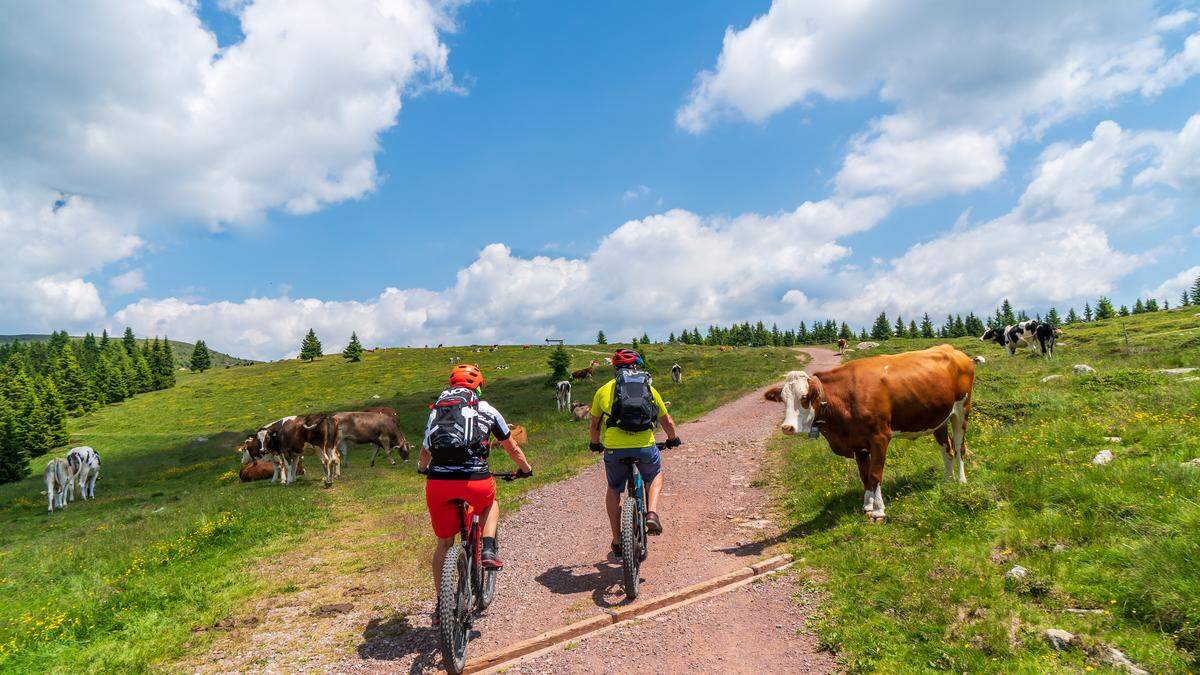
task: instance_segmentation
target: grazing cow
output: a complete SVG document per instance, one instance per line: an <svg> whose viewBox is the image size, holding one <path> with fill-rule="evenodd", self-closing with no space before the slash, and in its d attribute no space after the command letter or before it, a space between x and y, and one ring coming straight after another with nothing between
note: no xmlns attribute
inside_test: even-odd
<svg viewBox="0 0 1200 675"><path fill-rule="evenodd" d="M70 499L74 500L74 482L78 482L80 496L82 500L94 499L94 486L100 470L100 456L93 448L86 446L81 446L72 449L67 456L67 462L72 474L72 481L68 488Z"/></svg>
<svg viewBox="0 0 1200 675"><path fill-rule="evenodd" d="M839 338L837 342L838 349L839 351L839 355L844 354L847 342L844 338Z"/></svg>
<svg viewBox="0 0 1200 675"><path fill-rule="evenodd" d="M676 363L672 365L670 371L673 382L677 384L681 382L682 376L682 369L680 365Z"/></svg>
<svg viewBox="0 0 1200 675"><path fill-rule="evenodd" d="M776 402L782 402L783 398L782 395L783 385L775 385L766 390L763 395L765 400Z"/></svg>
<svg viewBox="0 0 1200 675"><path fill-rule="evenodd" d="M66 491L71 478L68 464L64 459L56 458L49 461L44 470L44 478L48 500L48 512L52 513L56 508L61 509L66 507Z"/></svg>
<svg viewBox="0 0 1200 675"><path fill-rule="evenodd" d="M863 510L873 523L886 518L881 488L886 452L892 437L912 438L932 434L942 448L945 478L965 483L965 431L970 410L975 365L968 356L946 344L925 350L872 357L850 362L814 376L798 370L787 374L782 394L786 413L781 428L786 435L807 434L811 439L823 434L835 454L856 459L864 488Z"/></svg>
<svg viewBox="0 0 1200 675"><path fill-rule="evenodd" d="M1021 343L1025 343L1032 353L1037 349L1037 344L1034 336L1039 322L1035 320L1027 320L1019 323L1003 327L989 328L980 339L984 341L993 341L1005 348L1009 355L1013 356Z"/></svg>
<svg viewBox="0 0 1200 675"><path fill-rule="evenodd" d="M581 421L587 419L590 415L590 405L586 403L578 402L571 403L571 416L574 421Z"/></svg>
<svg viewBox="0 0 1200 675"><path fill-rule="evenodd" d="M573 380L583 380L592 377L595 368L599 365L599 361L593 360L587 368L586 368L571 372L571 376Z"/></svg>
<svg viewBox="0 0 1200 675"><path fill-rule="evenodd" d="M725 352L730 351L734 349L734 347L730 346L720 346L719 348L719 352Z"/></svg>
<svg viewBox="0 0 1200 675"><path fill-rule="evenodd" d="M274 477L276 470L274 463L266 460L253 460L242 465L238 475L241 482L251 482L270 479Z"/></svg>
<svg viewBox="0 0 1200 675"><path fill-rule="evenodd" d="M342 461L346 461L349 444L370 444L375 446L369 465L374 466L378 453L382 450L392 466L396 463L392 455L392 448L398 449L402 460L408 460L411 447L398 425L394 409L386 407L379 407L360 412L345 412L332 414L338 428L334 444L340 454Z"/></svg>
<svg viewBox="0 0 1200 675"><path fill-rule="evenodd" d="M571 408L571 385L570 381L564 380L556 383L555 390L556 410L561 411Z"/></svg>
<svg viewBox="0 0 1200 675"><path fill-rule="evenodd" d="M1034 336L1037 344L1043 357L1048 359L1053 358L1053 352L1057 337L1061 331L1046 323L1040 323L1036 326Z"/></svg>

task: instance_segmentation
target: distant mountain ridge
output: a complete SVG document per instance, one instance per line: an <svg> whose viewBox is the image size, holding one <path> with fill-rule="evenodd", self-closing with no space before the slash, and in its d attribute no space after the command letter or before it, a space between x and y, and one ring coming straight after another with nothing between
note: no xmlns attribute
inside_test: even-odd
<svg viewBox="0 0 1200 675"><path fill-rule="evenodd" d="M173 340L169 340L176 366L189 367L194 344ZM258 361L236 357L214 350L210 347L213 368L258 363ZM0 335L0 344L15 342L43 342L49 340L50 334L12 334L10 335ZM81 340L83 336L71 336L71 340ZM111 339L121 340L121 335L110 336ZM138 341L143 341L139 336Z"/></svg>

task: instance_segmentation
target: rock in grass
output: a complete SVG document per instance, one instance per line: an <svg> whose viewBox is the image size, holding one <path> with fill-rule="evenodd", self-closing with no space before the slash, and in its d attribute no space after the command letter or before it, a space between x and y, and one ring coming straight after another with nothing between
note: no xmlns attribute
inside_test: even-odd
<svg viewBox="0 0 1200 675"><path fill-rule="evenodd" d="M978 356L973 357L974 362L978 364L985 364L987 361L985 357L981 355L976 355Z"/></svg>
<svg viewBox="0 0 1200 675"><path fill-rule="evenodd" d="M862 350L868 350L879 346L879 342L865 341L857 344L855 349Z"/></svg>
<svg viewBox="0 0 1200 675"><path fill-rule="evenodd" d="M1134 663L1121 651L1109 645L1103 645L1100 650L1099 657L1102 662L1132 675L1148 675L1147 671L1141 668Z"/></svg>
<svg viewBox="0 0 1200 675"><path fill-rule="evenodd" d="M1094 368L1089 365L1085 364L1077 364L1072 367L1073 372L1076 374L1088 374L1096 372Z"/></svg>
<svg viewBox="0 0 1200 675"><path fill-rule="evenodd" d="M1196 371L1198 368L1190 367L1182 367L1180 368L1159 369L1158 372L1168 375L1180 375L1190 373Z"/></svg>
<svg viewBox="0 0 1200 675"><path fill-rule="evenodd" d="M1026 578L1028 575L1028 570L1020 565L1015 565L1007 571L1004 575L1006 579L1018 580Z"/></svg>
<svg viewBox="0 0 1200 675"><path fill-rule="evenodd" d="M1041 383L1045 383L1061 378L1063 375L1056 374L1051 374L1053 375L1048 375L1040 379Z"/></svg>
<svg viewBox="0 0 1200 675"><path fill-rule="evenodd" d="M1122 442L1122 438L1113 436L1109 436L1102 439L1107 442L1118 444Z"/></svg>
<svg viewBox="0 0 1200 675"><path fill-rule="evenodd" d="M1076 643L1077 639L1073 633L1062 629L1050 628L1042 631L1042 638L1054 649L1058 651L1064 651L1069 649Z"/></svg>
<svg viewBox="0 0 1200 675"><path fill-rule="evenodd" d="M1114 458L1113 453L1109 450L1105 449L1098 452L1092 460L1092 464L1095 466L1103 466L1109 464Z"/></svg>

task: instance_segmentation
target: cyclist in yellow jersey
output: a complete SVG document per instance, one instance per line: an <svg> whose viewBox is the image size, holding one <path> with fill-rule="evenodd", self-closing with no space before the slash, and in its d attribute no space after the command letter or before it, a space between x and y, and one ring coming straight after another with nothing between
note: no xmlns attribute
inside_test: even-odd
<svg viewBox="0 0 1200 675"><path fill-rule="evenodd" d="M651 385L649 376L642 371L643 360L634 350L620 349L612 356L616 377L597 390L591 406L590 447L595 452L603 452L607 482L606 507L612 533L612 546L614 554L621 555L620 532L621 497L632 467L620 462L622 458L635 457L640 461L638 467L646 484L647 503L646 528L648 534L659 535L663 529L656 509L663 482L660 455L654 439L654 423L660 423L668 437L663 447L676 447L681 444L673 421L659 392Z"/></svg>

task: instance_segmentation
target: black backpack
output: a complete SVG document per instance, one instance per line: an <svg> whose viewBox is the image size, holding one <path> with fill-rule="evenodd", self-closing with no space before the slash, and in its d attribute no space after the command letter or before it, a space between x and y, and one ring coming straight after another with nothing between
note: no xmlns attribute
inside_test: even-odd
<svg viewBox="0 0 1200 675"><path fill-rule="evenodd" d="M606 423L608 427L615 427L628 432L640 432L653 429L657 421L658 410L654 400L651 388L651 378L649 374L641 371L623 369L617 373L614 388L614 399L611 413Z"/></svg>
<svg viewBox="0 0 1200 675"><path fill-rule="evenodd" d="M465 388L453 388L443 391L433 406L434 416L431 424L432 430L429 436L428 447L436 465L451 465L465 463L485 450L484 442L488 432L478 414L479 399L475 392Z"/></svg>

